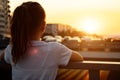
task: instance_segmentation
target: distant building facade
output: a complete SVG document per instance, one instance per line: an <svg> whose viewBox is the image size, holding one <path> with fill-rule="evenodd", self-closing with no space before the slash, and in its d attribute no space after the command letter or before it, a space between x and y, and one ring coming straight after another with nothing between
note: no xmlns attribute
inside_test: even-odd
<svg viewBox="0 0 120 80"><path fill-rule="evenodd" d="M3 35L7 34L8 32L7 31L9 24L10 11L9 8L10 8L9 4L9 0L0 0L0 34Z"/></svg>
<svg viewBox="0 0 120 80"><path fill-rule="evenodd" d="M45 34L52 35L57 35L58 28L56 27L59 25L55 24L48 24L47 23L46 28Z"/></svg>
<svg viewBox="0 0 120 80"><path fill-rule="evenodd" d="M71 29L71 26L62 24L56 24L58 23L54 24L48 24L46 25L46 29L45 34L51 35L55 36L53 35L58 35L59 33L64 32Z"/></svg>

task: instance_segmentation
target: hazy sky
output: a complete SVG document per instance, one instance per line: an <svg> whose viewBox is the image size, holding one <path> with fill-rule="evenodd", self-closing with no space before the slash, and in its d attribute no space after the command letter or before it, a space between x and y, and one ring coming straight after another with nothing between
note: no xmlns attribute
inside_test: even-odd
<svg viewBox="0 0 120 80"><path fill-rule="evenodd" d="M76 28L80 30L83 30L90 33L105 34L120 34L120 0L32 0L31 1L35 1L40 2L40 3L44 8L46 12L47 16L47 23L61 23L71 25L71 26ZM10 0L11 10L12 11L13 11L15 7L19 5L23 2L26 1L30 1L30 0Z"/></svg>

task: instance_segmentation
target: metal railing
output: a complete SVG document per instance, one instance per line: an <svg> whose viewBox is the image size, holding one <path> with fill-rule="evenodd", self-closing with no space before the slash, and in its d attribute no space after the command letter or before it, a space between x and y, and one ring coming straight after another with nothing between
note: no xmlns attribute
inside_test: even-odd
<svg viewBox="0 0 120 80"><path fill-rule="evenodd" d="M72 62L70 63L66 66L62 66L59 68L72 69L87 69L89 72L89 80L100 80L100 70L115 70L120 71L120 62L116 62L104 61L84 61L82 62Z"/></svg>

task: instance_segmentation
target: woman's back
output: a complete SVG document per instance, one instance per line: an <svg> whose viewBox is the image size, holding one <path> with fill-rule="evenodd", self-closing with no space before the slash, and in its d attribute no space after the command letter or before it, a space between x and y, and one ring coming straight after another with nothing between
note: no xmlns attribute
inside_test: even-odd
<svg viewBox="0 0 120 80"><path fill-rule="evenodd" d="M12 70L13 80L55 80L55 78L57 74L57 70L59 65L67 65L71 56L72 53L71 50L64 46L60 44L55 42L51 42L47 43L42 41L33 41L32 44L32 46L27 49L27 52L23 59L18 62L17 64L13 64L12 57L11 58L11 53L9 53L11 49L10 45L6 48L5 52L6 52L5 58L6 62L7 62L11 64L12 64Z"/></svg>
<svg viewBox="0 0 120 80"><path fill-rule="evenodd" d="M14 12L13 16L11 20L10 26L11 34L11 39L10 46L9 44L5 50L5 54L4 57L6 62L12 65L12 79L15 80L55 80L55 78L57 74L57 70L59 65L67 65L69 61L82 61L82 57L77 53L74 52L63 45L59 43L53 42L48 43L41 41L40 40L40 39L43 35L45 31L46 25L45 27L46 22L45 20L46 16L45 12L41 5L39 3L35 2L26 2L16 8Z"/></svg>

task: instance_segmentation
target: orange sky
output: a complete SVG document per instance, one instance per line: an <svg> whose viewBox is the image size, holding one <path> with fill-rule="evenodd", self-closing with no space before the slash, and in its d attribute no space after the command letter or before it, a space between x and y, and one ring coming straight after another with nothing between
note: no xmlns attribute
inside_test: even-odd
<svg viewBox="0 0 120 80"><path fill-rule="evenodd" d="M33 0L31 1L36 1L40 2L42 6L43 6L46 12L47 16L47 23L61 23L71 25L71 26L76 28L80 30L83 30L90 33L103 34L120 34L120 0ZM12 12L14 9L14 8L23 2L29 0L10 0L11 10Z"/></svg>

